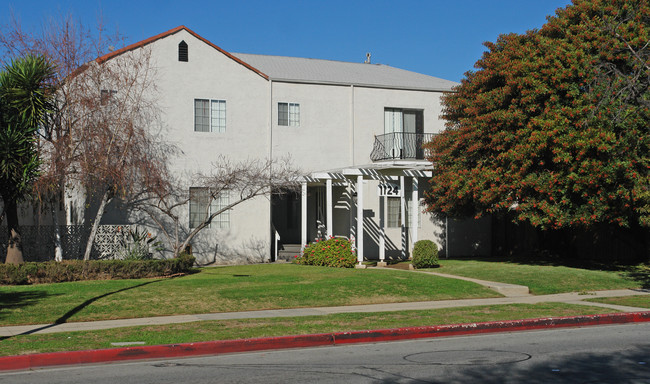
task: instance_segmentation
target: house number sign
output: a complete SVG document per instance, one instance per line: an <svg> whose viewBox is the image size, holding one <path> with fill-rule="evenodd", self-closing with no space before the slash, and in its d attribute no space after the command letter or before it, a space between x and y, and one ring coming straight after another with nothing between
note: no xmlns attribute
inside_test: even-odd
<svg viewBox="0 0 650 384"><path fill-rule="evenodd" d="M400 197L402 196L399 184L390 183L386 182L383 182L378 185L378 192L379 196L396 197Z"/></svg>

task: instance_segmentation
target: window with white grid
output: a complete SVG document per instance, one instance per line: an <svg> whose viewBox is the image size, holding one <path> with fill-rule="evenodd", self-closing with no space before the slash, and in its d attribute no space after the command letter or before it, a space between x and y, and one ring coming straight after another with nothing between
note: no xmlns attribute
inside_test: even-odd
<svg viewBox="0 0 650 384"><path fill-rule="evenodd" d="M297 103L278 103L278 125L283 126L300 126L300 105Z"/></svg>
<svg viewBox="0 0 650 384"><path fill-rule="evenodd" d="M194 124L194 131L199 132L220 132L222 133L226 131L226 101L222 100L194 99L194 115L195 119Z"/></svg>
<svg viewBox="0 0 650 384"><path fill-rule="evenodd" d="M189 191L190 195L189 208L189 224L190 228L195 228L205 221L210 215L226 207L230 204L229 191L221 191L214 199L208 187L190 187ZM209 227L216 228L229 228L230 220L229 209L214 217Z"/></svg>
<svg viewBox="0 0 650 384"><path fill-rule="evenodd" d="M387 197L387 227L392 228L401 227L401 204L400 197Z"/></svg>
<svg viewBox="0 0 650 384"><path fill-rule="evenodd" d="M224 190L214 199L211 205L211 212L216 212L226 207L230 204L230 198L228 190ZM230 224L230 219L229 210L225 210L225 211L216 216L212 221L211 225L215 228L229 228Z"/></svg>

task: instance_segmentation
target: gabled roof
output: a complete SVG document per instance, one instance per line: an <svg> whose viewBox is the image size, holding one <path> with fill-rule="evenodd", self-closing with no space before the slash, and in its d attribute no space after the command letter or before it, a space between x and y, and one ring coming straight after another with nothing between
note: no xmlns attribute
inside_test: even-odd
<svg viewBox="0 0 650 384"><path fill-rule="evenodd" d="M184 26L180 26L157 35L109 53L96 59L96 61L100 64L124 53L130 51L140 48L158 40L172 35L184 30L228 57L240 64L255 72L266 79L268 79L268 76L259 70L250 65L217 46L188 28Z"/></svg>
<svg viewBox="0 0 650 384"><path fill-rule="evenodd" d="M147 45L161 39L175 34L181 31L185 31L212 47L231 59L268 80L307 83L349 85L398 89L441 91L449 91L459 83L380 64L366 64L316 59L236 53L230 53L222 49L185 26L180 26L170 30L99 57L96 61L102 63L122 54Z"/></svg>
<svg viewBox="0 0 650 384"><path fill-rule="evenodd" d="M449 91L459 83L385 65L346 62L327 60L251 54L232 53L237 57L268 75L270 80L278 81L350 85L387 88L438 91Z"/></svg>

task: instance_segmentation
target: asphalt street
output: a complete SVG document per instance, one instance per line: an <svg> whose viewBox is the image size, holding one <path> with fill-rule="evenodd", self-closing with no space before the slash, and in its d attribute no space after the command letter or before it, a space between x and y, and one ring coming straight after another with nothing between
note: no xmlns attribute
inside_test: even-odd
<svg viewBox="0 0 650 384"><path fill-rule="evenodd" d="M47 383L121 383L266 383L489 383L604 383L631 384L650 383L650 323L629 324L479 335L391 342L235 354L195 358L173 359L51 368L29 371L0 373L0 383L32 384Z"/></svg>

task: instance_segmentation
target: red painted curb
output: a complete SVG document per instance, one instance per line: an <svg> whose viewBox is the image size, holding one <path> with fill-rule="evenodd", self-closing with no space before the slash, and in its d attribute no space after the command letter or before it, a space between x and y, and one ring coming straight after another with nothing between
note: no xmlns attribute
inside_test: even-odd
<svg viewBox="0 0 650 384"><path fill-rule="evenodd" d="M0 371L17 370L61 365L84 364L127 360L169 358L267 350L358 343L363 343L474 334L555 328L600 325L650 321L650 312L640 312L532 319L418 327L318 334L218 341L164 345L48 353L0 357Z"/></svg>
<svg viewBox="0 0 650 384"><path fill-rule="evenodd" d="M612 314L546 318L461 324L390 329L333 333L335 344L361 343L424 338L443 337L472 334L519 331L541 329L600 325L650 321L650 312L636 312L632 313L618 313Z"/></svg>

